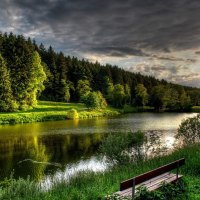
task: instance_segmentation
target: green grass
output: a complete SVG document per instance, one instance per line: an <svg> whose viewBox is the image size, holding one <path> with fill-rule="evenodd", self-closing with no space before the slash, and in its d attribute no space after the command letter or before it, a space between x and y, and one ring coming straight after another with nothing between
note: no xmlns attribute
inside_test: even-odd
<svg viewBox="0 0 200 200"><path fill-rule="evenodd" d="M68 183L63 182L58 184L51 190L47 192L42 192L37 188L36 188L32 181L26 180L11 181L11 184L9 184L0 190L1 197L5 199L19 200L41 200L39 199L48 200L55 200L59 199L76 200L80 199L83 200L87 200L104 199L105 195L111 194L119 190L119 183L123 180L125 180L160 166L181 158L184 157L186 158L186 162L185 166L181 167L180 173L184 175L184 178L188 186L188 191L189 199L194 200L200 200L200 161L200 144L191 146L183 148L185 149L180 149L167 156L154 158L145 162L141 162L136 164L131 164L116 166L108 171L101 173L84 172L75 177Z"/></svg>
<svg viewBox="0 0 200 200"><path fill-rule="evenodd" d="M195 112L200 113L200 106L193 106L192 108L192 112Z"/></svg>
<svg viewBox="0 0 200 200"><path fill-rule="evenodd" d="M81 103L70 103L54 102L42 101L38 101L38 105L35 108L23 111L20 111L8 113L0 113L0 125L5 124L14 124L23 123L40 122L47 121L62 120L66 120L67 118L67 112L72 109L76 109L78 112L80 120L81 119L87 119L99 117L113 116L125 113L149 112L153 111L153 108L148 106L142 107L134 107L127 105L122 109L119 109L108 106L106 109L102 110L91 110L87 109L85 105ZM200 106L196 106L192 108L192 112L200 112Z"/></svg>
<svg viewBox="0 0 200 200"><path fill-rule="evenodd" d="M67 112L73 108L77 110L79 114L79 118L82 119L98 117L111 116L116 115L121 113L114 109L109 107L104 110L88 110L85 106L84 104L78 103L65 103L57 102L39 101L37 106L35 108L24 111L21 111L9 113L0 113L0 124L16 124L21 123L40 122L45 121L62 120L66 120L67 118Z"/></svg>

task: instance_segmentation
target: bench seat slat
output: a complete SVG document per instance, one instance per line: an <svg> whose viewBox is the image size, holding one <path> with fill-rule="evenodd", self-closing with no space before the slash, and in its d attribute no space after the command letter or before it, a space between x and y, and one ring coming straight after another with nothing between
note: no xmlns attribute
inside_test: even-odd
<svg viewBox="0 0 200 200"><path fill-rule="evenodd" d="M132 187L133 183L133 178L135 181L135 185L137 185L146 181L150 179L163 174L177 168L177 166L179 167L185 164L185 159L183 158L176 161L166 165L160 167L156 169L150 171L141 175L135 177L128 180L126 180L120 183L120 191L124 190L130 187Z"/></svg>
<svg viewBox="0 0 200 200"><path fill-rule="evenodd" d="M176 174L170 173L166 173L164 174L159 176L151 179L140 184L136 186L136 194L137 192L137 188L141 186L147 187L148 190L151 191L155 190L161 187L163 183L163 182L170 183L174 182L178 179L177 178ZM129 188L125 190L116 192L115 194L117 194L121 196L132 196L132 187ZM178 178L179 179L183 176L181 175L179 175Z"/></svg>

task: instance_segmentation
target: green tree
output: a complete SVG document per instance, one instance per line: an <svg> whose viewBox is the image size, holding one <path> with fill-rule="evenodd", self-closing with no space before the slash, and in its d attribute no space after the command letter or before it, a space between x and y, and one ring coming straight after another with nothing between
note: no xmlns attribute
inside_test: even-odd
<svg viewBox="0 0 200 200"><path fill-rule="evenodd" d="M168 104L170 98L169 93L169 92L165 86L163 85L157 85L159 86L154 86L152 90L151 97L151 102L154 107L156 111L160 111L165 109Z"/></svg>
<svg viewBox="0 0 200 200"><path fill-rule="evenodd" d="M6 64L3 58L0 53L0 111L3 112L7 111L11 111L18 105L16 104L14 105L13 97L11 87L10 75L8 70L6 66Z"/></svg>
<svg viewBox="0 0 200 200"><path fill-rule="evenodd" d="M190 110L191 106L191 102L190 98L186 93L184 89L182 89L180 96L180 108L182 111L186 110Z"/></svg>
<svg viewBox="0 0 200 200"><path fill-rule="evenodd" d="M60 92L59 90L60 95L58 96L60 96L59 100L61 101L68 102L70 101L70 85L64 80L66 79L61 79L60 86Z"/></svg>
<svg viewBox="0 0 200 200"><path fill-rule="evenodd" d="M84 97L85 99L86 97L91 90L92 90L90 86L90 82L87 80L79 80L77 84L77 88L76 89L79 97L79 101L84 101Z"/></svg>
<svg viewBox="0 0 200 200"><path fill-rule="evenodd" d="M113 104L113 100L114 96L113 98L114 87L113 83L110 81L109 77L106 77L105 80L105 84L106 90L105 88L106 93L105 91L107 101L112 104Z"/></svg>
<svg viewBox="0 0 200 200"><path fill-rule="evenodd" d="M39 54L35 50L32 55L32 62L30 63L29 70L30 70L29 79L26 90L27 91L26 98L26 102L29 106L33 106L37 105L37 94L43 90L44 90L44 86L43 83L46 78L46 75L44 71L43 67L41 63L41 59Z"/></svg>
<svg viewBox="0 0 200 200"><path fill-rule="evenodd" d="M123 85L119 84L115 84L117 85L114 85L113 96L113 105L118 108L119 108L123 107L124 103L125 93Z"/></svg>
<svg viewBox="0 0 200 200"><path fill-rule="evenodd" d="M125 104L129 104L131 100L131 90L128 84L125 84L124 89L125 95L125 99L124 97Z"/></svg>
<svg viewBox="0 0 200 200"><path fill-rule="evenodd" d="M85 96L84 102L88 108L99 109L103 109L107 107L107 104L105 99L100 91L96 91L98 92L89 92L86 97Z"/></svg>
<svg viewBox="0 0 200 200"><path fill-rule="evenodd" d="M179 108L179 94L177 90L171 87L166 87L166 95L169 97L168 100L166 107L171 110L178 110Z"/></svg>
<svg viewBox="0 0 200 200"><path fill-rule="evenodd" d="M135 102L137 106L145 106L148 102L148 95L147 90L143 84L139 84L137 85L135 91L136 89L136 95Z"/></svg>
<svg viewBox="0 0 200 200"><path fill-rule="evenodd" d="M182 140L185 144L192 144L200 141L200 114L196 115L198 116L193 117L183 120L180 126L179 127L178 132L176 136L177 138Z"/></svg>

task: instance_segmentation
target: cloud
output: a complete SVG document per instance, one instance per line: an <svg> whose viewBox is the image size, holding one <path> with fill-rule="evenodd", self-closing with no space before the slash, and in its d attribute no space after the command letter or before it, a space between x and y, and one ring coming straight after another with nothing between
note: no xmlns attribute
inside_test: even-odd
<svg viewBox="0 0 200 200"><path fill-rule="evenodd" d="M152 67L150 72L156 76L174 80L181 81L180 72L191 73L191 80L194 79L196 85L196 78L192 73L199 73L199 63L200 30L199 25L200 11L200 2L197 0L169 0L165 1L157 0L145 0L147 1L138 0L76 0L0 0L0 26L2 31L10 31L34 38L38 43L42 42L46 45L52 45L58 51L63 51L67 54L80 57L81 59L85 55L90 55L89 59L96 58L104 63L104 61L124 67L131 66L135 63L137 65L141 63L141 58L148 63ZM144 73L149 70L147 66L143 71ZM188 78L184 79L191 82L187 84L194 84ZM186 64L188 69L183 68ZM173 78L177 75L177 79Z"/></svg>
<svg viewBox="0 0 200 200"><path fill-rule="evenodd" d="M33 30L40 32L41 27L46 27L47 30L60 41L64 41L70 48L71 46L78 51L89 51L99 53L107 53L111 55L124 56L127 54L135 55L135 50L139 51L153 50L165 52L170 52L175 49L182 50L200 46L200 31L199 26L200 10L200 5L199 1L193 0L170 0L166 1L152 0L145 1L133 0L128 0L124 1L118 0L87 0L83 1L79 0L31 0L27 1L21 0L1 0L1 13L8 26L10 24L20 31L26 30ZM38 38L38 33L34 35Z"/></svg>
<svg viewBox="0 0 200 200"><path fill-rule="evenodd" d="M158 64L140 63L135 66L129 67L128 70L132 72L139 72L146 75L151 76L153 76L161 80L162 79L164 79L174 83L176 83L188 86L200 87L200 81L199 83L200 77L200 72L198 73L194 73L189 67L185 66L180 66L182 65L176 66L169 66L167 67L163 65Z"/></svg>
<svg viewBox="0 0 200 200"><path fill-rule="evenodd" d="M150 59L155 59L169 61L176 61L189 62L194 63L198 60L194 59L189 59L179 58L172 56L164 56L160 55L162 56L158 55L152 55Z"/></svg>

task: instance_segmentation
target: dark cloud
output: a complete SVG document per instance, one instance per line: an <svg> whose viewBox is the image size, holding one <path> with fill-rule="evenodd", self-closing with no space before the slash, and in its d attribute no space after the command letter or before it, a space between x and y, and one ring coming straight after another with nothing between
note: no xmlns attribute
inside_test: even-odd
<svg viewBox="0 0 200 200"><path fill-rule="evenodd" d="M145 52L150 50L166 52L170 52L174 50L181 50L199 47L200 43L200 26L199 22L200 14L200 2L197 0L169 0L165 1L159 0L148 0L144 1L138 0L127 0L123 1L119 0L66 0L1 0L0 4L1 8L0 13L2 17L3 23L13 24L19 32L25 32L28 30L40 30L40 28L45 27L51 31L52 35L60 41L60 45L66 45L66 49L71 49L82 52L86 51L117 56L135 55L142 56L146 56ZM14 15L23 16L18 21L11 17ZM51 39L51 35L48 35L49 39Z"/></svg>
<svg viewBox="0 0 200 200"><path fill-rule="evenodd" d="M154 55L149 56L152 57L149 59L155 59L169 61L180 61L194 63L198 60L194 59L189 59L179 58L172 56L166 56Z"/></svg>
<svg viewBox="0 0 200 200"><path fill-rule="evenodd" d="M139 71L145 74L151 75L179 83L186 83L187 80L189 85L199 85L199 65L200 27L200 1L198 0L98 0L0 0L0 25L1 31L12 32L29 36L47 45L52 45L58 51L63 51L68 54L95 60L99 60L103 63L108 62L126 67L136 65L134 68L130 68L131 71ZM143 62L147 62L149 65L139 65Z"/></svg>

